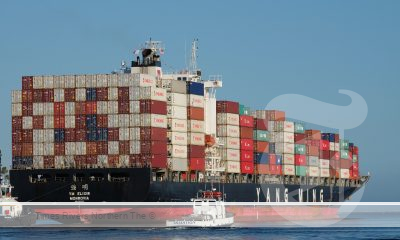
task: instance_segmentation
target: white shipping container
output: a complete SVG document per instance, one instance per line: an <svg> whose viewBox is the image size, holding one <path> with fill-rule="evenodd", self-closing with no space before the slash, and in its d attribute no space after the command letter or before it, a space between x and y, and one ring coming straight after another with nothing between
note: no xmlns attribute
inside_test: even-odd
<svg viewBox="0 0 400 240"><path fill-rule="evenodd" d="M43 135L44 139L44 142L49 143L50 143L54 142L54 129L44 129Z"/></svg>
<svg viewBox="0 0 400 240"><path fill-rule="evenodd" d="M324 159L320 159L320 168L329 169L329 165L330 166L329 160Z"/></svg>
<svg viewBox="0 0 400 240"><path fill-rule="evenodd" d="M330 173L329 168L327 169L320 169L320 177L330 177Z"/></svg>
<svg viewBox="0 0 400 240"><path fill-rule="evenodd" d="M75 76L76 75L66 75L64 76L65 88L75 88L76 86L75 81L76 83Z"/></svg>
<svg viewBox="0 0 400 240"><path fill-rule="evenodd" d="M350 174L349 169L340 169L340 178L347 179L349 179L350 178Z"/></svg>
<svg viewBox="0 0 400 240"><path fill-rule="evenodd" d="M36 143L40 143L44 142L44 130L42 129L33 129L33 142Z"/></svg>
<svg viewBox="0 0 400 240"><path fill-rule="evenodd" d="M31 129L33 128L32 117L30 116L26 116L22 117L22 128L25 129Z"/></svg>
<svg viewBox="0 0 400 240"><path fill-rule="evenodd" d="M286 132L294 133L294 122L288 121L283 121L283 131Z"/></svg>
<svg viewBox="0 0 400 240"><path fill-rule="evenodd" d="M314 166L318 167L320 166L320 162L318 157L316 156L307 156L307 164L310 166Z"/></svg>
<svg viewBox="0 0 400 240"><path fill-rule="evenodd" d="M44 103L33 103L33 116L40 116L44 115Z"/></svg>
<svg viewBox="0 0 400 240"><path fill-rule="evenodd" d="M106 155L99 155L98 154L97 159L98 166L103 167L108 167L108 156Z"/></svg>
<svg viewBox="0 0 400 240"><path fill-rule="evenodd" d="M320 176L320 172L318 167L313 166L309 166L308 169L308 176L313 177L318 177Z"/></svg>
<svg viewBox="0 0 400 240"><path fill-rule="evenodd" d="M169 105L178 106L186 107L187 105L186 94L174 93L167 93L167 101Z"/></svg>
<svg viewBox="0 0 400 240"><path fill-rule="evenodd" d="M55 155L54 160L55 169L61 169L65 168L65 156L56 156Z"/></svg>
<svg viewBox="0 0 400 240"><path fill-rule="evenodd" d="M76 143L74 142L65 142L65 154L71 156L77 155L76 154Z"/></svg>
<svg viewBox="0 0 400 240"><path fill-rule="evenodd" d="M117 141L109 141L108 144L108 154L111 155L115 155L119 154L119 142Z"/></svg>
<svg viewBox="0 0 400 240"><path fill-rule="evenodd" d="M13 103L12 106L12 116L22 116L22 104L20 103Z"/></svg>
<svg viewBox="0 0 400 240"><path fill-rule="evenodd" d="M54 155L54 143L45 143L43 144L44 148L43 154L46 156L50 156Z"/></svg>
<svg viewBox="0 0 400 240"><path fill-rule="evenodd" d="M188 107L189 106L203 108L204 108L204 96L195 95L191 94L190 94L188 95L187 96Z"/></svg>
<svg viewBox="0 0 400 240"><path fill-rule="evenodd" d="M220 149L221 156L222 160L235 161L240 161L240 150L234 149L228 149L222 148L224 149Z"/></svg>
<svg viewBox="0 0 400 240"><path fill-rule="evenodd" d="M176 106L167 106L167 116L170 118L186 120L187 118L187 109L186 107Z"/></svg>
<svg viewBox="0 0 400 240"><path fill-rule="evenodd" d="M77 142L75 143L76 149L76 155L86 155L86 142Z"/></svg>
<svg viewBox="0 0 400 240"><path fill-rule="evenodd" d="M240 138L224 137L219 137L219 143L223 144L223 148L234 149L240 149Z"/></svg>
<svg viewBox="0 0 400 240"><path fill-rule="evenodd" d="M329 145L329 150L331 151L335 151L335 143L334 142L330 142Z"/></svg>
<svg viewBox="0 0 400 240"><path fill-rule="evenodd" d="M275 153L280 154L286 153L290 154L294 154L294 144L292 143L275 143Z"/></svg>
<svg viewBox="0 0 400 240"><path fill-rule="evenodd" d="M97 74L96 81L96 83L97 87L101 88L109 86L108 85L108 74Z"/></svg>
<svg viewBox="0 0 400 240"><path fill-rule="evenodd" d="M119 158L119 162L122 167L128 167L129 165L129 155L120 155Z"/></svg>
<svg viewBox="0 0 400 240"><path fill-rule="evenodd" d="M43 156L44 154L44 144L42 143L33 143L33 155L36 156Z"/></svg>
<svg viewBox="0 0 400 240"><path fill-rule="evenodd" d="M54 87L54 77L52 76L43 76L43 88L48 89L53 89Z"/></svg>
<svg viewBox="0 0 400 240"><path fill-rule="evenodd" d="M188 160L185 158L168 158L167 163L168 161L168 168L172 171L184 171L184 172L188 171Z"/></svg>
<svg viewBox="0 0 400 240"><path fill-rule="evenodd" d="M44 128L47 129L53 129L54 127L54 117L52 116L44 116ZM75 123L75 117L73 117L73 123ZM67 124L66 127L67 129ZM74 126L73 129L75 126L74 124ZM67 120L66 118L65 120Z"/></svg>
<svg viewBox="0 0 400 240"><path fill-rule="evenodd" d="M49 115L47 116L51 115L50 116L54 115L54 103L45 103L43 104L44 108L44 115Z"/></svg>
<svg viewBox="0 0 400 240"><path fill-rule="evenodd" d="M119 127L119 140L122 141L128 141L129 139L129 135L130 133L129 128L125 128L121 127L120 129Z"/></svg>
<svg viewBox="0 0 400 240"><path fill-rule="evenodd" d="M65 87L65 80L64 76L54 76L54 88L57 89L64 89Z"/></svg>
<svg viewBox="0 0 400 240"><path fill-rule="evenodd" d="M229 173L240 173L240 162L234 161L226 161L226 172Z"/></svg>
<svg viewBox="0 0 400 240"><path fill-rule="evenodd" d="M135 140L139 141L140 139L140 129L139 127L135 127L133 128L129 128L129 136L130 140Z"/></svg>
<svg viewBox="0 0 400 240"><path fill-rule="evenodd" d="M167 128L167 119L165 115L153 114L141 114L141 126L150 127Z"/></svg>
<svg viewBox="0 0 400 240"><path fill-rule="evenodd" d="M118 102L116 101L108 101L108 114L118 114Z"/></svg>
<svg viewBox="0 0 400 240"><path fill-rule="evenodd" d="M239 116L238 114L226 113L217 113L217 124L222 125L228 125L239 126Z"/></svg>
<svg viewBox="0 0 400 240"><path fill-rule="evenodd" d="M42 156L33 156L33 168L36 169L43 169L44 167L44 157Z"/></svg>
<svg viewBox="0 0 400 240"><path fill-rule="evenodd" d="M98 101L96 105L97 105L97 114L108 114L108 102L106 101Z"/></svg>
<svg viewBox="0 0 400 240"><path fill-rule="evenodd" d="M84 88L77 88L75 91L75 100L78 101L86 101L86 89Z"/></svg>
<svg viewBox="0 0 400 240"><path fill-rule="evenodd" d="M156 78L153 76L146 74L142 74L136 73L134 74L130 74L129 77L130 77L129 82L130 86L141 87L149 87L153 86L154 88L156 85Z"/></svg>
<svg viewBox="0 0 400 240"><path fill-rule="evenodd" d="M130 124L130 118L129 114L119 114L119 127L122 128L128 128Z"/></svg>
<svg viewBox="0 0 400 240"><path fill-rule="evenodd" d="M119 86L119 74L112 74L108 76L108 87L114 87L114 88Z"/></svg>
<svg viewBox="0 0 400 240"><path fill-rule="evenodd" d="M168 145L168 155L173 158L187 158L187 146L179 145Z"/></svg>
<svg viewBox="0 0 400 240"><path fill-rule="evenodd" d="M283 154L282 153L283 163L284 164L294 165L295 163L295 159L294 154L290 154L287 153Z"/></svg>
<svg viewBox="0 0 400 240"><path fill-rule="evenodd" d="M140 88L140 99L147 99L161 101L165 102L167 101L167 97L166 90L161 88L149 87L142 87L144 88ZM138 100L136 99L131 99L134 100Z"/></svg>
<svg viewBox="0 0 400 240"><path fill-rule="evenodd" d="M130 117L130 127L140 127L140 120L141 122L140 114L131 114L129 115Z"/></svg>
<svg viewBox="0 0 400 240"><path fill-rule="evenodd" d="M270 132L270 140L271 142L282 143L294 143L294 133L286 132Z"/></svg>
<svg viewBox="0 0 400 240"><path fill-rule="evenodd" d="M65 156L65 167L68 168L73 168L75 167L75 163L74 156Z"/></svg>
<svg viewBox="0 0 400 240"><path fill-rule="evenodd" d="M139 141L130 141L130 154L140 154L141 152L141 142Z"/></svg>
<svg viewBox="0 0 400 240"><path fill-rule="evenodd" d="M253 117L255 117L261 119L266 119L267 117L265 110L256 110L256 111L252 113Z"/></svg>
<svg viewBox="0 0 400 240"><path fill-rule="evenodd" d="M119 74L118 77L118 83L119 85L117 86L122 87L128 87L130 84L130 74Z"/></svg>
<svg viewBox="0 0 400 240"><path fill-rule="evenodd" d="M268 121L268 129L269 131L286 132L294 133L294 122L288 121Z"/></svg>
<svg viewBox="0 0 400 240"><path fill-rule="evenodd" d="M13 90L12 93L12 103L22 103L22 91L20 90Z"/></svg>
<svg viewBox="0 0 400 240"><path fill-rule="evenodd" d="M92 75L86 75L86 88L96 88L97 86L97 75L90 74Z"/></svg>
<svg viewBox="0 0 400 240"><path fill-rule="evenodd" d="M283 175L295 175L295 166L293 165L283 165Z"/></svg>
<svg viewBox="0 0 400 240"><path fill-rule="evenodd" d="M227 125L218 125L217 128L217 136L222 137L236 137L236 138L240 137L240 130L239 126Z"/></svg>
<svg viewBox="0 0 400 240"><path fill-rule="evenodd" d="M130 101L130 113L134 113L139 114L140 112L140 101Z"/></svg>
<svg viewBox="0 0 400 240"><path fill-rule="evenodd" d="M170 143L174 145L187 145L188 143L188 138L187 133L177 132L169 132L168 131L167 136L169 140L169 144Z"/></svg>
<svg viewBox="0 0 400 240"><path fill-rule="evenodd" d="M335 143L335 151L340 151L340 143Z"/></svg>
<svg viewBox="0 0 400 240"><path fill-rule="evenodd" d="M118 88L111 87L109 88L108 89L108 100L111 101L117 101L118 99Z"/></svg>
<svg viewBox="0 0 400 240"><path fill-rule="evenodd" d="M54 102L64 102L64 89L54 89Z"/></svg>
<svg viewBox="0 0 400 240"><path fill-rule="evenodd" d="M188 120L188 131L191 132L204 133L204 121L194 120Z"/></svg>
<svg viewBox="0 0 400 240"><path fill-rule="evenodd" d="M33 88L36 89L43 89L43 77L41 76L34 76L33 79Z"/></svg>
<svg viewBox="0 0 400 240"><path fill-rule="evenodd" d="M86 88L86 76L84 75L76 75L76 79L75 82L76 88Z"/></svg>
<svg viewBox="0 0 400 240"><path fill-rule="evenodd" d="M116 128L119 127L119 115L115 114L113 115L108 115L108 127L112 128Z"/></svg>
<svg viewBox="0 0 400 240"><path fill-rule="evenodd" d="M203 133L188 133L188 144L193 145L204 146L205 144L205 134Z"/></svg>
<svg viewBox="0 0 400 240"><path fill-rule="evenodd" d="M65 102L65 114L68 115L75 115L75 102Z"/></svg>
<svg viewBox="0 0 400 240"><path fill-rule="evenodd" d="M188 127L188 125L186 120L178 119L168 119L168 129L175 132L185 132L186 134Z"/></svg>

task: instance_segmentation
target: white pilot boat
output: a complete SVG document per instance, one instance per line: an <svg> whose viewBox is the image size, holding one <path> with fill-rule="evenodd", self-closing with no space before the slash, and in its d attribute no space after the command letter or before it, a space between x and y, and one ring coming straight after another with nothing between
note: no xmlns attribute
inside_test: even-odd
<svg viewBox="0 0 400 240"><path fill-rule="evenodd" d="M165 225L168 227L220 227L229 226L234 223L234 218L233 214L226 212L225 205L220 192L210 191L204 191L201 198L192 199L193 203L193 213L187 216L185 216L179 219L167 220Z"/></svg>

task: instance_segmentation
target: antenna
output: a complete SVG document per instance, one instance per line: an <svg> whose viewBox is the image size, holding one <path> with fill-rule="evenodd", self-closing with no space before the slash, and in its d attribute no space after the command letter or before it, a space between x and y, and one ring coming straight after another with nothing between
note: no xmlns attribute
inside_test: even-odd
<svg viewBox="0 0 400 240"><path fill-rule="evenodd" d="M194 39L192 43L191 56L190 67L189 71L193 74L197 74L197 58L198 42L198 38Z"/></svg>

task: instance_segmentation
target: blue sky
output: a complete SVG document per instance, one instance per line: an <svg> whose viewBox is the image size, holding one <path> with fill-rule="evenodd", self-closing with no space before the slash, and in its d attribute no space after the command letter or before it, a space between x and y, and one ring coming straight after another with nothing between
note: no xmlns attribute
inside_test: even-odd
<svg viewBox="0 0 400 240"><path fill-rule="evenodd" d="M0 6L0 61L1 79L0 98L2 109L0 146L6 163L10 163L11 153L11 90L20 88L22 75L49 74L107 73L118 68L121 59L131 60L133 50L150 37L164 42L166 50L163 60L164 71L180 70L185 67L185 53L189 54L189 45L193 38L200 38L199 64L205 76L219 74L223 75L224 87L218 93L218 99L228 98L262 110L270 100L282 94L290 93L303 95L333 104L348 105L351 99L338 93L338 89L348 89L361 95L368 104L368 117L360 127L346 131L346 135L360 146L361 172L371 172L373 177L363 195L363 201L400 201L398 179L400 168L398 148L400 108L399 82L400 72L400 30L400 1L250 1L243 2L221 1L153 1L149 4L130 1L67 1L63 3L52 1L1 1Z"/></svg>

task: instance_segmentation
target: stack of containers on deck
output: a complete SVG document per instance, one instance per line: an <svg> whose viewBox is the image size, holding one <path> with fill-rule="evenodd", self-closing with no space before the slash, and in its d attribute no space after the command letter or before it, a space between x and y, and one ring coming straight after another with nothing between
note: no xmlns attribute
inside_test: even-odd
<svg viewBox="0 0 400 240"><path fill-rule="evenodd" d="M321 158L320 150L321 142L321 132L318 130L306 130L305 132L306 144L306 148L307 162L310 167L314 167L314 166L319 168L319 176L324 177L329 177L330 173L329 174L330 168L330 163L329 159L330 158L326 159ZM309 173L310 176L315 174L313 173Z"/></svg>
<svg viewBox="0 0 400 240"><path fill-rule="evenodd" d="M359 176L359 157L358 152L359 154L359 147L354 145L350 147L350 151L352 155L352 164L350 170L350 178L353 179L357 179Z"/></svg>
<svg viewBox="0 0 400 240"><path fill-rule="evenodd" d="M339 140L339 134L331 133L321 133L320 148L320 154L321 168L325 168L324 169L328 168L328 164L329 162L330 173L329 175L325 174L325 175L321 173L321 177L323 177L336 176L338 171L339 176L340 161Z"/></svg>
<svg viewBox="0 0 400 240"><path fill-rule="evenodd" d="M239 105L237 102L227 101L217 101L217 135L223 145L220 149L220 153L221 159L225 164L227 174L228 173L240 173L240 139L239 116Z"/></svg>
<svg viewBox="0 0 400 240"><path fill-rule="evenodd" d="M348 179L351 177L350 174L353 162L353 157L352 155L354 147L354 144L349 142L348 140L341 139L340 142L340 170L339 174L340 178L344 179Z"/></svg>
<svg viewBox="0 0 400 240"><path fill-rule="evenodd" d="M187 125L188 131L188 149L189 169L191 173L190 178L191 180L195 180L197 177L196 172L205 170L205 137L204 114L204 106L205 102L204 95L204 84L196 82L187 82L187 115L188 121Z"/></svg>
<svg viewBox="0 0 400 240"><path fill-rule="evenodd" d="M252 116L250 116L250 109L243 105L239 105L239 119L240 141L240 168L242 174L254 174L254 157L253 153L254 149L253 133L254 125L254 120Z"/></svg>
<svg viewBox="0 0 400 240"><path fill-rule="evenodd" d="M168 167L170 171L177 172L188 172L188 160L187 148L188 144L187 123L187 105L186 82L182 81L172 80L164 80L163 83L163 88L165 88L167 92L167 105L168 111L167 115L168 127Z"/></svg>
<svg viewBox="0 0 400 240"><path fill-rule="evenodd" d="M258 110L253 114L254 120L253 128L254 152L254 162L256 166L256 174L266 174L281 175L281 169L280 165L281 161L277 162L276 155L273 153L269 153L269 148L270 148L268 136L268 122L266 118L265 111Z"/></svg>
<svg viewBox="0 0 400 240"><path fill-rule="evenodd" d="M318 177L319 175L319 171L318 166L313 165L309 165L307 160L305 138L305 129L303 124L301 123L295 122L294 125L294 141L295 161L296 175L299 176L305 176Z"/></svg>

